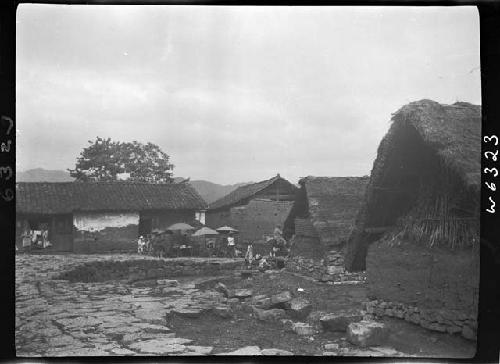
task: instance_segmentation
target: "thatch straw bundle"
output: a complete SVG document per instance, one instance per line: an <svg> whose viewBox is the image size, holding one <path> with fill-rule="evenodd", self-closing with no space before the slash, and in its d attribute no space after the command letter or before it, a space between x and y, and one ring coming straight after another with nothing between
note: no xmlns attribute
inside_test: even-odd
<svg viewBox="0 0 500 364"><path fill-rule="evenodd" d="M346 265L347 269L354 270L364 269L364 261L368 244L383 237L389 240L405 239L430 246L440 246L454 249L473 246L479 239L480 137L481 107L465 103L456 103L452 105L442 105L429 99L408 104L393 115L391 128L381 142L373 167L365 198L365 202L358 215L355 230L350 238L347 250ZM368 229L387 227L382 234L367 234Z"/></svg>

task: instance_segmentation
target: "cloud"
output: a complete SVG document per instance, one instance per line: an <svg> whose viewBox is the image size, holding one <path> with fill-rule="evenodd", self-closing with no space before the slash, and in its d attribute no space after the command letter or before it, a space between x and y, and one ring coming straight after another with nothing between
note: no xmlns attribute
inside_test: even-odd
<svg viewBox="0 0 500 364"><path fill-rule="evenodd" d="M19 133L17 158L21 169L39 167L62 169L72 167L75 159L88 140L98 135L124 141L136 140L156 143L172 157L176 174L226 183L264 179L279 172L295 181L305 175L360 175L369 174L378 144L390 125L390 115L406 103L426 97L446 104L460 100L480 103L480 72L468 72L479 65L479 32L477 11L473 8L426 8L214 7L111 7L39 5L22 4L18 12L17 65L17 118Z"/></svg>

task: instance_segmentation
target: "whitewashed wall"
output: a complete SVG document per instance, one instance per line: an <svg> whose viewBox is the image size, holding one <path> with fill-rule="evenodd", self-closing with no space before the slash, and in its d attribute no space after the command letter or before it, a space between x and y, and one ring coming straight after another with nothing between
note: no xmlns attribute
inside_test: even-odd
<svg viewBox="0 0 500 364"><path fill-rule="evenodd" d="M73 223L76 228L81 231L99 231L109 227L124 227L130 225L139 225L139 213L133 212L129 213L74 213Z"/></svg>

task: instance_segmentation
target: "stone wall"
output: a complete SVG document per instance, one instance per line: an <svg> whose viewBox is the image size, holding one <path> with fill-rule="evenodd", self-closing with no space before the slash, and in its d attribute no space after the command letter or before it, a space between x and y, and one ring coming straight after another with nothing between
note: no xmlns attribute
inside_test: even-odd
<svg viewBox="0 0 500 364"><path fill-rule="evenodd" d="M215 276L231 272L242 266L242 260L192 259L187 259L179 258L166 260L158 259L141 259L118 261L96 261L85 263L59 275L54 279L62 279L69 280L73 282L97 282L111 280L128 280L129 282L167 278L183 276Z"/></svg>
<svg viewBox="0 0 500 364"><path fill-rule="evenodd" d="M428 309L420 308L416 306L378 300L374 300L366 303L366 310L367 314L372 315L377 318L385 316L398 318L434 331L443 332L460 335L469 340L476 340L477 332L477 317L472 315L466 315L462 310Z"/></svg>
<svg viewBox="0 0 500 364"><path fill-rule="evenodd" d="M470 249L453 251L439 248L430 248L406 242L400 242L392 245L387 242L379 241L371 245L368 251L366 262L367 266L367 280L369 291L369 297L380 301L393 302L410 307L414 307L421 312L445 312L446 318L452 321L458 317L465 317L469 320L465 323L474 329L477 316L479 285L479 251ZM421 320L424 326L428 326L433 322L438 322L441 326L443 322L432 320L426 314L415 321ZM457 327L463 327L454 322ZM458 330L455 326L452 331ZM439 325L439 330L443 330Z"/></svg>

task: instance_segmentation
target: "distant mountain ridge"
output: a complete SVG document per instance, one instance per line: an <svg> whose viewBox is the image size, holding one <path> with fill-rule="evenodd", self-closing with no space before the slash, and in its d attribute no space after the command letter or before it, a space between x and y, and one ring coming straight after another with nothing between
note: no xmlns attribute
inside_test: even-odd
<svg viewBox="0 0 500 364"><path fill-rule="evenodd" d="M24 171L18 171L16 175L16 182L70 182L74 180L67 171L59 170L48 170L41 168L37 168ZM222 185L203 180L194 180L189 182L205 201L209 204L226 195L241 186L252 182L243 183L239 183L231 185ZM186 179L182 177L175 177L173 181L178 182Z"/></svg>
<svg viewBox="0 0 500 364"><path fill-rule="evenodd" d="M69 182L74 181L74 178L70 176L69 172L61 170L48 170L41 168L37 168L24 171L16 171L16 181L19 182Z"/></svg>

